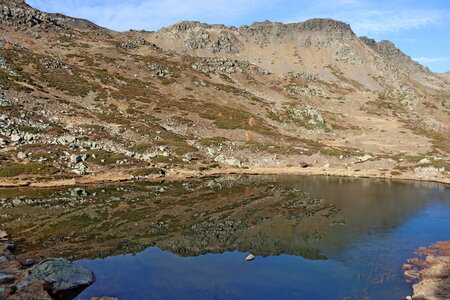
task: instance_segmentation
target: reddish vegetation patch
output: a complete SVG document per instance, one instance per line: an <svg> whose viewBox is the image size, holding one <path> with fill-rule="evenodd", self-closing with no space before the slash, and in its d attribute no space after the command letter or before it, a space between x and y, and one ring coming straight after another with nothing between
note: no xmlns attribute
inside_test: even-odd
<svg viewBox="0 0 450 300"><path fill-rule="evenodd" d="M404 265L404 270L414 270L419 271L422 269L429 267L432 263L425 258L428 256L435 256L433 257L441 256L445 256L450 257L450 241L441 241L443 242L438 242L428 247L420 247L417 252L418 257L412 258L407 260L407 264ZM404 272L409 274L413 272ZM410 280L416 278L409 278ZM408 279L408 275L407 276Z"/></svg>
<svg viewBox="0 0 450 300"><path fill-rule="evenodd" d="M428 248L424 247L419 248L419 251L420 255L425 255L444 256L450 256L450 241L446 241L442 242L439 242L429 247Z"/></svg>
<svg viewBox="0 0 450 300"><path fill-rule="evenodd" d="M407 264L403 266L405 276L408 282L414 282L414 294L413 299L449 299L450 291L450 241L443 241L434 244L428 247L420 247L417 252L417 257L413 258L407 260Z"/></svg>

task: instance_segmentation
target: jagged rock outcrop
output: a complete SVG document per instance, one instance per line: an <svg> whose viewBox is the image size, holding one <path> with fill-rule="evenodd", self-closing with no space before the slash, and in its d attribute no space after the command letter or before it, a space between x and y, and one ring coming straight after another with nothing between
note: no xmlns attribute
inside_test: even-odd
<svg viewBox="0 0 450 300"><path fill-rule="evenodd" d="M58 259L47 259L32 268L30 272L30 276L26 278L23 282L18 285L19 289L28 284L32 280L37 279L51 284L51 288L49 288L50 294L58 298L63 298L64 294L74 291L78 291L81 289L85 288L95 282L95 276L91 271L83 267L74 264L64 259L60 258Z"/></svg>
<svg viewBox="0 0 450 300"><path fill-rule="evenodd" d="M319 81L319 77L316 75L311 74L304 72L294 72L290 75L294 78L298 78L305 79L309 81L314 82Z"/></svg>
<svg viewBox="0 0 450 300"><path fill-rule="evenodd" d="M4 58L0 57L0 69L1 69L5 70L8 74L12 76L16 76L17 75L11 68L7 62Z"/></svg>
<svg viewBox="0 0 450 300"><path fill-rule="evenodd" d="M450 72L446 72L448 73L444 73L440 74L440 76L447 80L449 83L450 81Z"/></svg>
<svg viewBox="0 0 450 300"><path fill-rule="evenodd" d="M248 36L257 45L263 48L272 43L273 40L280 40L292 34L305 33L310 33L314 34L320 32L322 35L320 39L306 39L303 43L305 47L325 47L330 46L334 39L354 39L355 35L348 24L330 19L312 19L304 22L287 24L267 21L263 22L256 22L249 26L243 26L239 28L217 24L211 25L194 21L183 21L162 29L158 31L158 35L167 35L183 39L185 46L192 50L203 49L207 49L212 53L236 54L241 52L246 45L242 38Z"/></svg>
<svg viewBox="0 0 450 300"><path fill-rule="evenodd" d="M306 87L291 85L288 86L284 88L289 95L294 96L314 97L316 96L320 97L324 97L327 96L323 89L322 89L318 87Z"/></svg>
<svg viewBox="0 0 450 300"><path fill-rule="evenodd" d="M269 45L272 40L278 40L290 35L310 33L313 34L320 32L322 36L321 39L314 40L312 39L306 39L303 45L306 47L325 47L330 46L333 40L340 39L350 39L355 38L355 35L348 24L338 21L330 19L311 19L303 22L284 24L283 23L266 21L264 22L256 22L249 26L243 26L239 28L243 32L248 32L249 35L254 38L255 43L262 47Z"/></svg>
<svg viewBox="0 0 450 300"><path fill-rule="evenodd" d="M241 60L221 58L215 57L217 58L200 58L192 65L192 69L206 74L211 73L216 73L218 72L232 74L237 72L241 72L248 71L252 68L256 69L260 74L266 74L268 72L247 61Z"/></svg>
<svg viewBox="0 0 450 300"><path fill-rule="evenodd" d="M236 35L223 25L210 25L198 22L183 21L162 29L161 32L167 35L182 39L186 48L193 50L202 49L206 49L212 53L219 54L219 53L228 54L234 54L239 53L242 47ZM208 30L214 30L216 34L211 34Z"/></svg>
<svg viewBox="0 0 450 300"><path fill-rule="evenodd" d="M96 25L86 20L68 17L61 14L46 13L33 8L26 4L25 1L19 0L0 0L0 24L22 28L23 27L28 27L28 28L40 25L42 26L53 25L64 28L101 28Z"/></svg>
<svg viewBox="0 0 450 300"><path fill-rule="evenodd" d="M12 106L13 104L13 102L12 102L8 99L6 97L0 88L0 106Z"/></svg>
<svg viewBox="0 0 450 300"><path fill-rule="evenodd" d="M148 65L149 70L151 71L153 76L165 76L171 74L171 73L170 69L164 66L153 63L152 63Z"/></svg>
<svg viewBox="0 0 450 300"><path fill-rule="evenodd" d="M287 24L267 21L261 22L256 22L249 26L229 27L222 25L210 25L205 23L184 21L147 35L147 39L162 47L196 56L245 60L273 73L303 72L307 74L315 74L316 80L343 82L359 89L380 90L387 88L398 89L408 80L412 80L429 88L444 90L449 88L441 77L433 73L427 68L414 61L388 41L377 42L367 37L357 37L348 24L330 19L312 19L303 22ZM318 69L322 70L317 74Z"/></svg>
<svg viewBox="0 0 450 300"><path fill-rule="evenodd" d="M356 50L351 47L347 45L345 45L336 50L334 56L337 61L345 62L343 63L355 65L360 65L364 63L364 59L361 56Z"/></svg>
<svg viewBox="0 0 450 300"><path fill-rule="evenodd" d="M284 105L284 111L294 120L298 120L305 124L305 126L309 126L313 128L320 129L325 129L325 121L322 115L319 111L308 105Z"/></svg>
<svg viewBox="0 0 450 300"><path fill-rule="evenodd" d="M396 61L398 66L403 67L405 71L410 73L417 72L431 73L431 71L427 68L414 61L410 57L406 55L391 42L384 40L377 43L377 51L392 61Z"/></svg>

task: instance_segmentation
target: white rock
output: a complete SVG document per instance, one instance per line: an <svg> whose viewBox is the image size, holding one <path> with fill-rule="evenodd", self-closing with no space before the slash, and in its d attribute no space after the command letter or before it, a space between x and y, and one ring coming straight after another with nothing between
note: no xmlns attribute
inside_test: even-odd
<svg viewBox="0 0 450 300"><path fill-rule="evenodd" d="M83 161L85 161L91 156L88 154L85 154L81 155L71 155L70 158L70 162L74 164L76 164Z"/></svg>
<svg viewBox="0 0 450 300"><path fill-rule="evenodd" d="M124 155L131 157L134 157L135 155L135 153L131 151L126 151L125 150Z"/></svg>
<svg viewBox="0 0 450 300"><path fill-rule="evenodd" d="M431 166L429 167L419 167L414 169L415 177L422 178L427 178L435 176L445 171L445 168L436 168Z"/></svg>
<svg viewBox="0 0 450 300"><path fill-rule="evenodd" d="M423 164L428 164L432 162L429 160L430 159L424 158L418 163Z"/></svg>
<svg viewBox="0 0 450 300"><path fill-rule="evenodd" d="M23 152L19 152L17 155L17 156L19 159L23 159L27 157L27 154Z"/></svg>
<svg viewBox="0 0 450 300"><path fill-rule="evenodd" d="M238 159L234 158L226 158L222 155L220 155L215 158L215 161L220 163L234 166L239 167L243 166L242 165L242 164Z"/></svg>
<svg viewBox="0 0 450 300"><path fill-rule="evenodd" d="M24 134L23 139L26 141L30 141L34 139L34 135L33 135L29 133L25 133L25 136Z"/></svg>
<svg viewBox="0 0 450 300"><path fill-rule="evenodd" d="M365 155L360 157L359 156L360 161L364 162L369 160L374 158L370 155Z"/></svg>
<svg viewBox="0 0 450 300"><path fill-rule="evenodd" d="M88 166L85 165L81 163L80 163L76 165L73 171L75 173L79 175L85 175L89 173L88 170Z"/></svg>
<svg viewBox="0 0 450 300"><path fill-rule="evenodd" d="M155 153L148 153L150 154L146 154L142 155L142 159L145 160L151 160L151 159L156 157L158 155Z"/></svg>
<svg viewBox="0 0 450 300"><path fill-rule="evenodd" d="M15 134L14 134L12 135L11 136L11 141L13 142L17 142L21 140L22 139L19 135Z"/></svg>
<svg viewBox="0 0 450 300"><path fill-rule="evenodd" d="M244 259L247 261L251 261L255 259L255 256L251 254L250 254Z"/></svg>
<svg viewBox="0 0 450 300"><path fill-rule="evenodd" d="M81 155L71 155L70 158L70 162L75 164L81 162L82 160L82 159Z"/></svg>
<svg viewBox="0 0 450 300"><path fill-rule="evenodd" d="M161 156L168 157L170 156L170 153L166 151L162 152L161 152L157 155Z"/></svg>
<svg viewBox="0 0 450 300"><path fill-rule="evenodd" d="M209 156L215 156L217 153L217 151L212 148L208 148L206 149Z"/></svg>

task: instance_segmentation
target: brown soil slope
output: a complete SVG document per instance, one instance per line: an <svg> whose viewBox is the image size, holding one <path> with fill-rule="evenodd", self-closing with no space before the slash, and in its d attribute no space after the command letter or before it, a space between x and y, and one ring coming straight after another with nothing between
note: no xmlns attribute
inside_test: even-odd
<svg viewBox="0 0 450 300"><path fill-rule="evenodd" d="M413 61L388 41L376 42L364 37L356 37L348 25L330 19L316 19L296 24L262 23L236 28L192 22L182 22L156 32L133 31L120 33L96 26L88 21L38 11L18 1L2 1L0 16L0 182L23 180L31 182L79 180L84 175L118 174L143 177L176 170L207 171L229 166L241 168L274 168L297 167L301 161L323 169L344 169L357 172L372 169L388 174L424 179L448 175L450 118L449 85L442 77Z"/></svg>

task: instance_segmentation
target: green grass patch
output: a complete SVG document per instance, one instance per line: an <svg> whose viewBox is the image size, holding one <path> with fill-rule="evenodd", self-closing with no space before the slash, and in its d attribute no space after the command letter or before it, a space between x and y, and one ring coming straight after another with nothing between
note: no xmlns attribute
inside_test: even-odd
<svg viewBox="0 0 450 300"><path fill-rule="evenodd" d="M271 135L275 134L274 129L270 128L255 116L248 112L216 104L210 103L204 103L201 107L200 117L214 121L215 125L219 128L224 129L238 129L251 130L263 134L267 135ZM256 126L249 126L249 118L254 118L257 122Z"/></svg>
<svg viewBox="0 0 450 300"><path fill-rule="evenodd" d="M39 163L29 163L27 164L16 164L5 166L0 169L0 177L13 177L21 175L52 175L60 171L54 167L50 165Z"/></svg>

